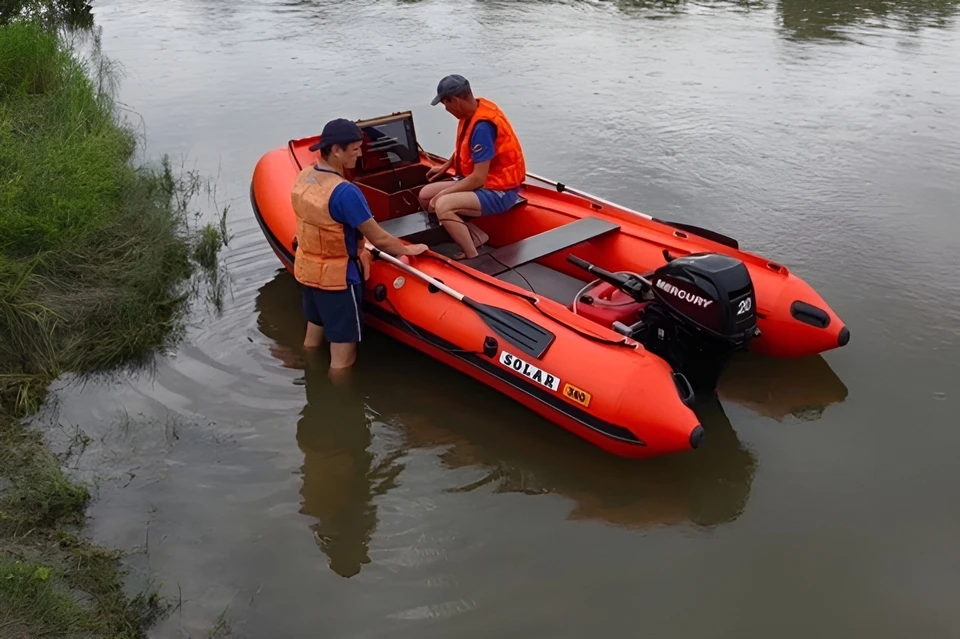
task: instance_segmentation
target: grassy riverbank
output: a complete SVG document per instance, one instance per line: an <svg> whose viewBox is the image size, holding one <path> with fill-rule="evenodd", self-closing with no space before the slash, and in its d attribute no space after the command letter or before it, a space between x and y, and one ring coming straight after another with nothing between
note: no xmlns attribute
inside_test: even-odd
<svg viewBox="0 0 960 639"><path fill-rule="evenodd" d="M39 409L49 384L63 373L91 374L142 363L177 342L193 291L198 261L205 270L216 269L216 253L226 240L223 227L196 228L187 208L198 184L195 175L186 180L176 177L167 162L155 168L134 165L137 139L132 129L122 124L110 88L109 75L97 55L93 67L85 66L48 25L15 20L0 27L0 636L140 637L165 606L152 594L129 597L124 591L124 577L116 555L82 540L82 523L90 496L87 488L68 479L40 433L24 427L21 420Z"/></svg>

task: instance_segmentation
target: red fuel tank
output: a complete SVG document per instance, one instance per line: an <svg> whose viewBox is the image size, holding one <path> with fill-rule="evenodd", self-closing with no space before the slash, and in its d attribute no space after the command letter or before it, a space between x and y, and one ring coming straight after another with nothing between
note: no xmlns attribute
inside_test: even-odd
<svg viewBox="0 0 960 639"><path fill-rule="evenodd" d="M638 321L643 309L648 302L638 303L631 297L611 284L601 281L583 291L570 307L576 314L589 319L608 328L616 321L628 326Z"/></svg>

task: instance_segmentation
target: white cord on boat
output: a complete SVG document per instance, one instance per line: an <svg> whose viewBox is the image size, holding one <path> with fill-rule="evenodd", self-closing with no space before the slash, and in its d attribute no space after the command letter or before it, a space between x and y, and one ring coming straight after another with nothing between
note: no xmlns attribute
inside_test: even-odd
<svg viewBox="0 0 960 639"><path fill-rule="evenodd" d="M580 289L573 301L572 311L577 315L577 303L581 295L589 288L602 281L599 277ZM606 302L599 298L595 298L594 305L608 307L616 307L627 306L636 302L635 300L619 303ZM621 275L631 275L640 279L646 279L636 273L628 271L619 271L614 274Z"/></svg>
<svg viewBox="0 0 960 639"><path fill-rule="evenodd" d="M587 284L579 290L574 299L572 309L573 313L577 315L577 303L580 297L588 288L601 281L599 278Z"/></svg>

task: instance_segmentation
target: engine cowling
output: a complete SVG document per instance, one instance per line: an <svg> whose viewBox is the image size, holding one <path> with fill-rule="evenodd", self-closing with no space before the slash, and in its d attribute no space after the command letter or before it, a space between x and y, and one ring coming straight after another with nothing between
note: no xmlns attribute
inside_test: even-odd
<svg viewBox="0 0 960 639"><path fill-rule="evenodd" d="M738 260L721 254L692 254L669 261L650 275L653 300L646 308L634 334L647 350L665 359L677 371L686 377L697 392L714 390L720 375L735 352L746 348L750 340L758 334L753 283L746 266Z"/></svg>
<svg viewBox="0 0 960 639"><path fill-rule="evenodd" d="M612 321L613 329L642 343L646 350L666 360L677 374L685 378L695 390L714 390L720 374L734 353L747 347L749 341L758 335L755 292L748 269L740 260L721 254L701 253L672 259L665 253L669 262L645 277L607 271L572 255L567 256L568 261L594 274L602 281L633 298L634 302L619 310L623 319L639 316L639 320L627 326L619 319ZM612 316L601 308L582 313L602 323ZM582 297L579 301L585 306L593 303Z"/></svg>
<svg viewBox="0 0 960 639"><path fill-rule="evenodd" d="M685 322L718 339L729 341L733 347L740 347L754 337L757 325L755 292L748 270L740 260L721 254L708 253L688 255L674 259L652 273L651 282L654 295L678 320Z"/></svg>

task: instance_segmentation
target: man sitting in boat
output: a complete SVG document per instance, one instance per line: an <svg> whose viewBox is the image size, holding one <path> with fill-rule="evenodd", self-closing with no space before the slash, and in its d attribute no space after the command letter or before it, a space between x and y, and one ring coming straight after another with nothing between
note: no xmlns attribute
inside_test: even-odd
<svg viewBox="0 0 960 639"><path fill-rule="evenodd" d="M431 105L442 103L447 111L459 120L457 132L457 145L451 158L443 166L431 168L426 178L433 183L427 185L418 193L423 210L436 213L439 221L463 251L456 259L477 257L477 248L489 239L483 231L464 222L462 218L503 213L517 203L519 186L525 181L526 173L524 156L517 136L507 117L497 105L488 99L474 97L469 82L461 75L448 75L439 82L436 96ZM453 180L432 181L447 173L452 166L455 174Z"/></svg>
<svg viewBox="0 0 960 639"><path fill-rule="evenodd" d="M318 143L310 147L311 151L320 150L320 161L303 169L299 174L292 190L292 203L296 216L298 241L294 265L294 275L303 288L303 310L308 323L304 344L306 348L320 347L324 336L331 344L331 369L345 369L355 362L357 344L361 338L363 288L361 280L369 277L370 253L364 249L364 238L383 252L398 256L419 254L428 249L424 244L407 245L383 229L374 219L364 196L358 187L343 178L345 169L354 168L361 154L362 132L356 124L346 119L335 119L325 125Z"/></svg>

